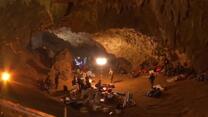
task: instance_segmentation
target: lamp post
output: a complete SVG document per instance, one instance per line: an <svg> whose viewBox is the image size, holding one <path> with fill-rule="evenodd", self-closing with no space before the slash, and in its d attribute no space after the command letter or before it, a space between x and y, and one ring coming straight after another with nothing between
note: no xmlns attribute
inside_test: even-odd
<svg viewBox="0 0 208 117"><path fill-rule="evenodd" d="M71 100L69 97L64 97L64 101L63 99L64 103L64 117L67 117L68 113L67 108L67 106Z"/></svg>
<svg viewBox="0 0 208 117"><path fill-rule="evenodd" d="M96 59L96 63L99 67L100 65L101 71L101 75L100 80L102 77L102 70L104 69L102 69L105 64L106 66L107 60L107 58L103 57L99 57L97 58Z"/></svg>

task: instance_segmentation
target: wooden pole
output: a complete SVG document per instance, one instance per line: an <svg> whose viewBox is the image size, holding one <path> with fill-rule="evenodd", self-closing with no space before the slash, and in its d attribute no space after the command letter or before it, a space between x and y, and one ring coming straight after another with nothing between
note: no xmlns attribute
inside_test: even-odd
<svg viewBox="0 0 208 117"><path fill-rule="evenodd" d="M67 117L67 107L65 103L64 110L64 117Z"/></svg>

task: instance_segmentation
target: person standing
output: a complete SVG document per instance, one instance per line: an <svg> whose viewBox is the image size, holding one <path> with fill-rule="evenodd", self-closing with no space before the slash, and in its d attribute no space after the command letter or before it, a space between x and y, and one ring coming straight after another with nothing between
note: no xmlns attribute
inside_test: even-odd
<svg viewBox="0 0 208 117"><path fill-rule="evenodd" d="M95 85L96 88L100 91L102 87L102 83L100 79Z"/></svg>
<svg viewBox="0 0 208 117"><path fill-rule="evenodd" d="M51 87L51 81L49 76L47 77L46 78L44 82L44 87L47 92L50 93L49 91Z"/></svg>
<svg viewBox="0 0 208 117"><path fill-rule="evenodd" d="M86 77L85 80L86 84L85 82L86 88L91 88L91 83L89 77Z"/></svg>
<svg viewBox="0 0 208 117"><path fill-rule="evenodd" d="M58 89L59 81L59 79L60 73L58 72L55 77L55 89Z"/></svg>
<svg viewBox="0 0 208 117"><path fill-rule="evenodd" d="M109 72L110 80L111 78L111 83L113 83L114 74L114 70L113 72L112 68L110 68Z"/></svg>
<svg viewBox="0 0 208 117"><path fill-rule="evenodd" d="M153 88L156 77L155 76L154 71L150 71L149 81L151 86L151 88Z"/></svg>

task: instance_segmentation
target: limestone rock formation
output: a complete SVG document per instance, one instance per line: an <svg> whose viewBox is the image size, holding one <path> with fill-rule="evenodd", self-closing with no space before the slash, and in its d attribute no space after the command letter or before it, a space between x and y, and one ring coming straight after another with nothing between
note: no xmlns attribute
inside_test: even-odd
<svg viewBox="0 0 208 117"><path fill-rule="evenodd" d="M17 36L19 39L21 44L26 45L34 32L40 30L44 30L48 28L55 28L64 26L69 27L74 31L91 32L97 32L109 29L110 28L134 28L135 30L147 35L154 36L164 45L169 47L172 50L177 50L180 55L186 55L196 69L201 70L207 70L208 65L203 63L208 59L207 51L208 49L207 43L208 29L207 31L208 23L208 14L207 10L208 4L208 0L136 0L1 0L0 3L0 39L2 43L9 40L14 40Z"/></svg>
<svg viewBox="0 0 208 117"><path fill-rule="evenodd" d="M118 58L124 58L132 64L136 65L140 64L149 58L156 57L155 53L157 44L153 40L153 38L143 35L142 34L137 32L133 29L113 29L109 30L95 34L93 38L105 48L107 52L114 55Z"/></svg>
<svg viewBox="0 0 208 117"><path fill-rule="evenodd" d="M14 38L19 38L24 47L26 46L33 32L44 29L45 28L51 24L51 22L49 16L44 7L39 4L36 0L11 0L1 0L0 11L0 26L1 24L0 31L0 38L1 42L4 41L8 41L16 39Z"/></svg>
<svg viewBox="0 0 208 117"><path fill-rule="evenodd" d="M177 49L181 54L185 53L191 61L193 65L196 69L202 70L206 70L208 67L204 62L208 56L204 54L208 50L207 41L208 32L207 28L208 24L206 21L208 20L208 13L206 9L208 5L208 1L204 0L145 0L113 0L109 1L105 0L75 0L69 14L62 20L60 25L70 26L74 31L83 31L96 32L110 28L120 28L124 27L135 28L136 30L148 35L156 36L164 44L162 45L167 45L171 49Z"/></svg>
<svg viewBox="0 0 208 117"><path fill-rule="evenodd" d="M53 64L51 69L48 75L49 75L51 80L53 81L58 73L60 74L59 78L63 80L65 80L72 77L72 56L69 50L67 49L64 50L58 54L55 58L55 60L54 64Z"/></svg>

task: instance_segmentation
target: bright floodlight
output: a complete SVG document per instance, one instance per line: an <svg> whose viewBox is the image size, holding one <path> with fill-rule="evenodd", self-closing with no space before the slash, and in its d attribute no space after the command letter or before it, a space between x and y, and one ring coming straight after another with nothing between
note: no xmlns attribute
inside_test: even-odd
<svg viewBox="0 0 208 117"><path fill-rule="evenodd" d="M99 57L101 58L97 58L96 61L97 64L103 66L101 65L105 65L107 63L107 59L103 57Z"/></svg>
<svg viewBox="0 0 208 117"><path fill-rule="evenodd" d="M9 80L11 75L9 75L11 74L7 72L3 72L1 76L2 80L4 81L8 81Z"/></svg>

